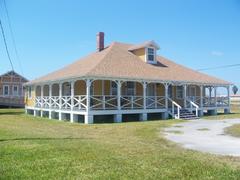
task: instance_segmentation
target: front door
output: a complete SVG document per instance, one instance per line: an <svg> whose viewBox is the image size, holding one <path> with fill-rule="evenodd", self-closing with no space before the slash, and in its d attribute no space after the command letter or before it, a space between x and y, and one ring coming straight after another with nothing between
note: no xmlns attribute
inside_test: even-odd
<svg viewBox="0 0 240 180"><path fill-rule="evenodd" d="M194 86L190 86L189 90L189 94L190 100L193 100L191 101L195 102L196 96L196 87Z"/></svg>
<svg viewBox="0 0 240 180"><path fill-rule="evenodd" d="M155 84L148 84L147 89L146 95L147 93L146 106L149 108L154 108L155 106L155 102L156 88Z"/></svg>

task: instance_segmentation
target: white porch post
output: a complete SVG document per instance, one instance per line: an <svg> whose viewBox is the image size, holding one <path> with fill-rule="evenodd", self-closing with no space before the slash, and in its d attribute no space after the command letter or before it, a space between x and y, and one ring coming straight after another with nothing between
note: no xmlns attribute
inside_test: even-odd
<svg viewBox="0 0 240 180"><path fill-rule="evenodd" d="M33 87L33 91L35 96L34 97L34 108L36 105L36 88L37 90L36 86L31 86ZM28 91L27 90L27 92L28 92Z"/></svg>
<svg viewBox="0 0 240 180"><path fill-rule="evenodd" d="M75 82L73 81L72 80L70 84L71 92L71 109L70 118L70 122L74 122L74 115L72 111L73 111L74 107L74 86Z"/></svg>
<svg viewBox="0 0 240 180"><path fill-rule="evenodd" d="M115 116L114 118L114 122L118 122L116 123L122 122L122 115L120 111L121 111L121 87L122 83L119 79L119 81L116 81L117 87L117 106L118 112Z"/></svg>
<svg viewBox="0 0 240 180"><path fill-rule="evenodd" d="M146 107L146 95L147 83L145 82L143 82L143 108L145 111Z"/></svg>
<svg viewBox="0 0 240 180"><path fill-rule="evenodd" d="M215 85L214 90L214 94L215 102L215 106L217 106L217 87Z"/></svg>
<svg viewBox="0 0 240 180"><path fill-rule="evenodd" d="M146 110L146 93L147 83L145 82L143 82L142 86L143 84L143 109ZM147 119L147 113L145 112L140 115L140 120L142 121L146 121Z"/></svg>
<svg viewBox="0 0 240 180"><path fill-rule="evenodd" d="M90 91L91 85L91 81L92 80L88 79L86 81L86 111L85 120L85 124L92 124L93 122L93 115L90 115L90 105L91 107L90 100L90 95L91 97Z"/></svg>
<svg viewBox="0 0 240 180"><path fill-rule="evenodd" d="M41 107L40 116L43 117L43 110L42 112L43 104L43 90L44 86L42 85L41 85Z"/></svg>
<svg viewBox="0 0 240 180"><path fill-rule="evenodd" d="M101 94L103 99L102 100L102 107L104 111L106 107L106 103L105 90L105 82L106 81L102 80L102 88L101 92L102 90Z"/></svg>
<svg viewBox="0 0 240 180"><path fill-rule="evenodd" d="M164 84L165 88L165 105L166 111L163 116L163 119L168 119L168 114L169 116L168 111L168 92L169 84Z"/></svg>
<svg viewBox="0 0 240 180"><path fill-rule="evenodd" d="M200 115L198 116L203 116L203 87L201 84L200 89L200 109L198 114Z"/></svg>
<svg viewBox="0 0 240 180"><path fill-rule="evenodd" d="M59 111L60 109L59 116L59 120L62 120L62 115L61 111L62 107L62 83L59 83Z"/></svg>
<svg viewBox="0 0 240 180"><path fill-rule="evenodd" d="M224 113L226 114L230 113L231 100L230 97L230 86L225 87L227 88L227 92L228 104L228 108L224 109Z"/></svg>
<svg viewBox="0 0 240 180"><path fill-rule="evenodd" d="M52 84L49 84L49 119L52 119L52 110L51 112L52 106Z"/></svg>
<svg viewBox="0 0 240 180"><path fill-rule="evenodd" d="M184 87L184 108L188 107L187 106L187 85L182 86Z"/></svg>
<svg viewBox="0 0 240 180"><path fill-rule="evenodd" d="M209 87L209 96L211 100L212 97L212 87Z"/></svg>
<svg viewBox="0 0 240 180"><path fill-rule="evenodd" d="M165 107L167 111L168 109L168 89L169 85L167 84L165 84Z"/></svg>
<svg viewBox="0 0 240 180"><path fill-rule="evenodd" d="M230 94L230 86L227 86L227 90L228 102L228 103L229 108L231 103Z"/></svg>
<svg viewBox="0 0 240 180"><path fill-rule="evenodd" d="M203 86L201 84L200 89L200 108L204 107L203 106Z"/></svg>

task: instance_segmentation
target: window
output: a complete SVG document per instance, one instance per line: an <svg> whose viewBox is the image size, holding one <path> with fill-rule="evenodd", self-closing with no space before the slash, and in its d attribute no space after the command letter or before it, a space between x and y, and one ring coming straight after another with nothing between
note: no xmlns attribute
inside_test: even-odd
<svg viewBox="0 0 240 180"><path fill-rule="evenodd" d="M9 94L9 86L8 85L4 85L3 88L3 94L4 96L8 96Z"/></svg>
<svg viewBox="0 0 240 180"><path fill-rule="evenodd" d="M133 96L135 93L135 83L133 82L127 82L126 85L127 85L126 90L126 95L131 96Z"/></svg>
<svg viewBox="0 0 240 180"><path fill-rule="evenodd" d="M13 88L13 94L14 96L18 96L18 86L14 85Z"/></svg>
<svg viewBox="0 0 240 180"><path fill-rule="evenodd" d="M94 95L94 82L93 82L90 87L90 95Z"/></svg>
<svg viewBox="0 0 240 180"><path fill-rule="evenodd" d="M196 96L196 87L195 86L191 86L190 89L190 96Z"/></svg>
<svg viewBox="0 0 240 180"><path fill-rule="evenodd" d="M168 90L168 97L171 98L172 98L172 93L173 95L172 90L172 85L169 85Z"/></svg>
<svg viewBox="0 0 240 180"><path fill-rule="evenodd" d="M176 89L176 95L177 99L182 99L183 97L183 91L184 93L183 88L184 90L183 86L177 86Z"/></svg>
<svg viewBox="0 0 240 180"><path fill-rule="evenodd" d="M153 62L154 61L155 61L154 55L155 57L155 52L154 48L147 48L147 61Z"/></svg>
<svg viewBox="0 0 240 180"><path fill-rule="evenodd" d="M111 82L111 95L117 95L117 83L113 82Z"/></svg>
<svg viewBox="0 0 240 180"><path fill-rule="evenodd" d="M31 94L32 90L32 87L30 87L32 86L28 87L28 98L32 98L32 92Z"/></svg>

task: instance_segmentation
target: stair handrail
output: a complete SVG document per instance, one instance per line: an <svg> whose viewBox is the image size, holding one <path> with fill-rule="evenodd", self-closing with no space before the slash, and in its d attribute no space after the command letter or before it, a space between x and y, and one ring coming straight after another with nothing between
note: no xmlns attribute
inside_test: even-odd
<svg viewBox="0 0 240 180"><path fill-rule="evenodd" d="M191 111L194 105L196 111L195 112L195 113L198 118L198 112L199 106L195 103L192 101L188 99L186 100L191 103L190 104Z"/></svg>
<svg viewBox="0 0 240 180"><path fill-rule="evenodd" d="M182 107L177 103L170 98L168 98L172 103L172 117L173 115L175 119L180 119L180 109L182 109ZM175 108L174 110L175 105L177 108L177 113L175 116Z"/></svg>

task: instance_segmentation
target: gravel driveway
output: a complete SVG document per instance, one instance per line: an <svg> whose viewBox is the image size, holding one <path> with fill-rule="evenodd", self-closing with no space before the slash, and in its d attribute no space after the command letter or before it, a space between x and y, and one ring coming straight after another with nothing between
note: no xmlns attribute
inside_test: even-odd
<svg viewBox="0 0 240 180"><path fill-rule="evenodd" d="M229 135L224 134L224 128L228 127L234 124L240 124L240 119L215 120L205 120L199 119L201 120L193 120L186 122L178 124L169 128L165 128L165 134L166 138L172 141L180 144L184 147L190 149L221 155L240 156L240 138L233 137Z"/></svg>

